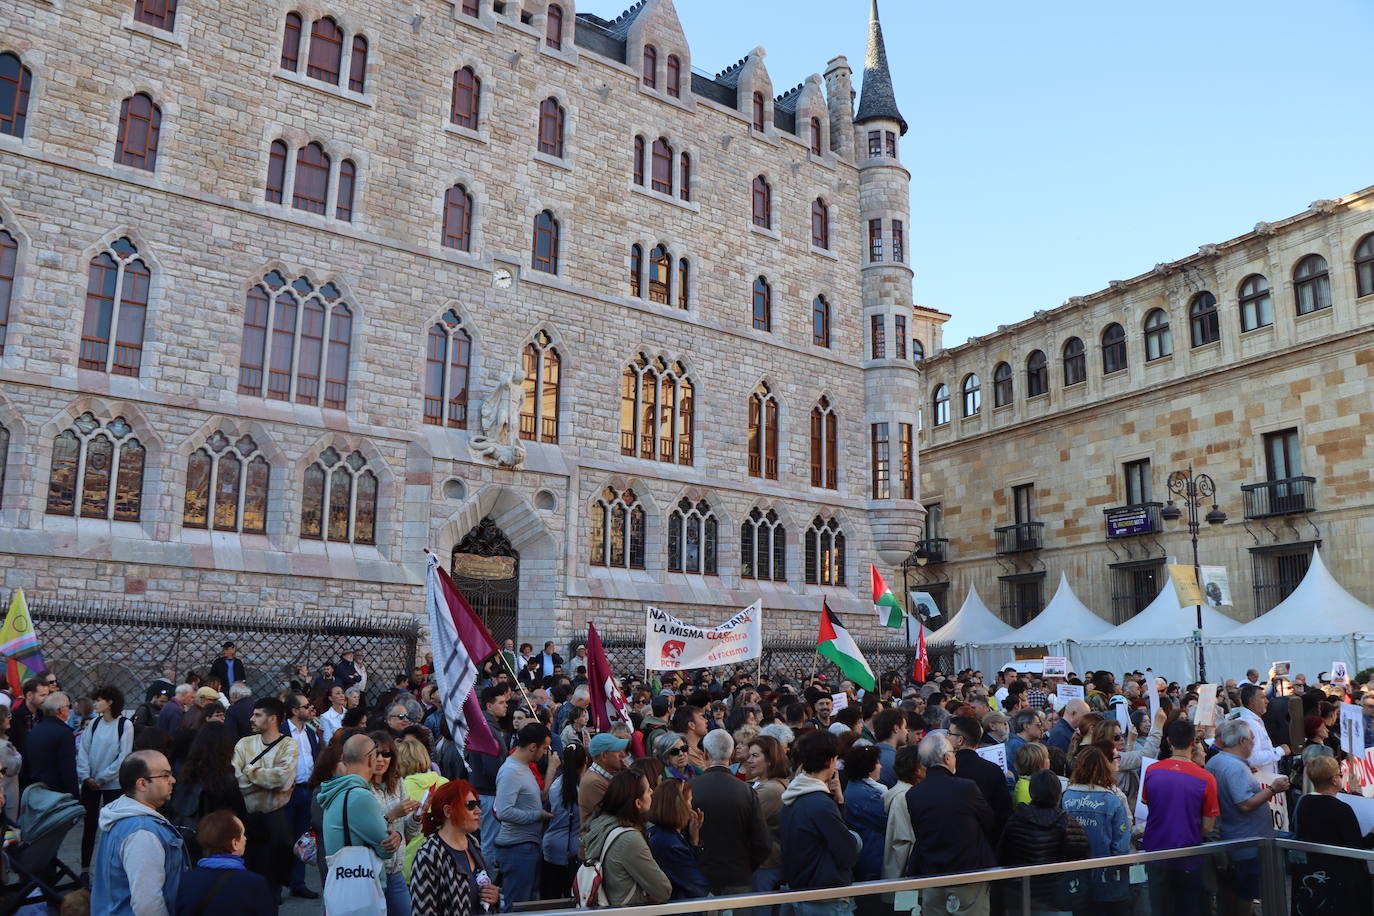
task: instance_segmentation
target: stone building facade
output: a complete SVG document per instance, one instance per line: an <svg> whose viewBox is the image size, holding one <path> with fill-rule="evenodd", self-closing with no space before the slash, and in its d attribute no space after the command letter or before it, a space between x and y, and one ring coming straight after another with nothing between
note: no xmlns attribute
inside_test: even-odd
<svg viewBox="0 0 1374 916"><path fill-rule="evenodd" d="M0 11L0 291L4 320L0 413L5 443L0 538L4 585L40 596L200 602L290 618L410 619L421 612L425 547L452 561L499 636L568 639L590 620L621 636L638 633L645 603L708 624L762 596L769 634L809 636L822 598L867 620L867 563L876 562L894 580L923 523L914 444L921 378L908 348L912 273L901 241L910 177L898 158L902 133L874 8L860 104L844 57L779 95L759 47L714 77L696 70L671 0L643 0L613 22L577 12L571 0L429 0L405 8L350 0L174 5L158 0L26 0Z"/></svg>
<svg viewBox="0 0 1374 916"><path fill-rule="evenodd" d="M1216 496L1203 502L1199 549L1201 564L1228 567L1236 618L1246 621L1276 605L1300 581L1316 546L1334 576L1359 599L1374 605L1374 485L1370 430L1374 419L1374 192L1373 187L1336 200L1317 201L1310 209L1191 255L937 354L923 362L922 496L929 513L924 546L932 561L912 575L951 614L972 586L1011 623L1020 624L1043 608L1064 572L1082 602L1118 624L1142 609L1162 588L1165 559L1193 562L1186 515L1172 523L1166 516L1169 474L1190 468L1215 480ZM1218 526L1206 523L1213 501L1228 519Z"/></svg>

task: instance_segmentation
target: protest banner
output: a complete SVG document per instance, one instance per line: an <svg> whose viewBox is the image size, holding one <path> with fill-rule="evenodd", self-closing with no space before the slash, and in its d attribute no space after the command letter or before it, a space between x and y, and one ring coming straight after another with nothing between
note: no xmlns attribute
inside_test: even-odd
<svg viewBox="0 0 1374 916"><path fill-rule="evenodd" d="M761 636L761 601L755 601L722 625L709 629L686 623L652 606L646 608L645 667L651 670L680 670L734 664L759 657L762 653Z"/></svg>
<svg viewBox="0 0 1374 916"><path fill-rule="evenodd" d="M1068 685L1059 685L1056 692L1060 700L1066 702L1072 699L1077 699L1081 700L1085 699L1085 688L1081 685Z"/></svg>
<svg viewBox="0 0 1374 916"><path fill-rule="evenodd" d="M1005 772L1008 768L1007 761L1006 748L1005 744L998 744L990 746L975 748L976 753L982 758L996 764Z"/></svg>
<svg viewBox="0 0 1374 916"><path fill-rule="evenodd" d="M1268 809L1271 816L1273 826L1276 831L1289 831L1289 813L1286 793L1281 792L1272 796L1268 803ZM1262 771L1255 774L1262 790L1268 788L1278 778L1278 774L1271 771Z"/></svg>
<svg viewBox="0 0 1374 916"><path fill-rule="evenodd" d="M1340 747L1353 758L1360 758L1364 757L1365 741L1365 725L1361 706L1348 703L1341 703L1339 723L1340 729Z"/></svg>
<svg viewBox="0 0 1374 916"><path fill-rule="evenodd" d="M1178 600L1181 608L1192 607L1203 603L1203 598L1194 567L1185 565L1169 564L1167 567L1169 576L1173 582Z"/></svg>
<svg viewBox="0 0 1374 916"><path fill-rule="evenodd" d="M1229 576L1225 566L1200 566L1201 577L1200 588L1207 604L1214 607L1233 606L1229 581Z"/></svg>
<svg viewBox="0 0 1374 916"><path fill-rule="evenodd" d="M1193 721L1196 726L1210 726L1215 725L1217 684L1204 684L1197 687L1198 701L1194 710Z"/></svg>
<svg viewBox="0 0 1374 916"><path fill-rule="evenodd" d="M1329 676L1331 684L1347 684L1349 681L1348 669L1346 663L1342 661L1333 661L1331 667Z"/></svg>
<svg viewBox="0 0 1374 916"><path fill-rule="evenodd" d="M1042 665L1042 673L1044 677L1057 677L1062 678L1068 676L1068 661L1067 657L1046 656L1043 660Z"/></svg>

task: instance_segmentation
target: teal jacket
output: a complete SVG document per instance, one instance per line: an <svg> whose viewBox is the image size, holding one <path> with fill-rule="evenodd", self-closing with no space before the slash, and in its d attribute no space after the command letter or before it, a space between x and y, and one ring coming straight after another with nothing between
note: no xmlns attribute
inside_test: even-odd
<svg viewBox="0 0 1374 916"><path fill-rule="evenodd" d="M393 852L383 849L381 845L388 835L388 827L379 804L363 777L353 774L332 778L319 787L318 795L323 813L323 829L324 851L326 855L334 854L346 845L369 846L383 860L391 858ZM346 804L351 842L346 842L344 834L344 810Z"/></svg>

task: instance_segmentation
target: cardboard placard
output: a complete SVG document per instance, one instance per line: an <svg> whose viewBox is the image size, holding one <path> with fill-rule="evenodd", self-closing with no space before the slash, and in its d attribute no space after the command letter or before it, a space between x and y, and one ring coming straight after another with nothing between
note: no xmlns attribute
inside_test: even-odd
<svg viewBox="0 0 1374 916"><path fill-rule="evenodd" d="M1365 751L1365 724L1362 709L1358 704L1341 703L1339 723L1340 731L1340 747L1348 754L1356 758L1363 758Z"/></svg>
<svg viewBox="0 0 1374 916"><path fill-rule="evenodd" d="M1204 684L1198 686L1198 702L1194 712L1193 721L1196 726L1210 726L1215 725L1217 684Z"/></svg>
<svg viewBox="0 0 1374 916"><path fill-rule="evenodd" d="M1161 701L1159 691L1159 687L1156 677L1151 669L1146 669L1145 674L1147 682L1147 698L1149 706L1150 724L1151 730L1157 714L1161 708Z"/></svg>
<svg viewBox="0 0 1374 916"><path fill-rule="evenodd" d="M1289 812L1286 793L1278 793L1269 799L1268 806L1274 829L1278 831L1289 831ZM1256 777L1262 789L1268 788L1279 775L1271 771L1257 772Z"/></svg>
<svg viewBox="0 0 1374 916"><path fill-rule="evenodd" d="M996 764L1005 772L1008 768L1007 761L1006 748L1005 744L998 744L996 745L976 748L975 751L981 758L988 760Z"/></svg>
<svg viewBox="0 0 1374 916"><path fill-rule="evenodd" d="M1271 667L1271 677L1275 677L1288 678L1290 674L1292 665L1291 661L1275 661Z"/></svg>
<svg viewBox="0 0 1374 916"><path fill-rule="evenodd" d="M1200 570L1201 576L1201 591L1207 604L1213 607L1233 606L1228 572L1225 566L1201 566Z"/></svg>
<svg viewBox="0 0 1374 916"><path fill-rule="evenodd" d="M844 709L849 705L849 696L845 693L836 693L831 695L832 703L832 717Z"/></svg>
<svg viewBox="0 0 1374 916"><path fill-rule="evenodd" d="M1046 656L1043 659L1042 673L1044 677L1067 677L1068 673L1068 661L1067 657Z"/></svg>
<svg viewBox="0 0 1374 916"><path fill-rule="evenodd" d="M1330 682L1334 684L1347 684L1349 681L1348 669L1346 663L1341 661L1333 661L1330 670Z"/></svg>
<svg viewBox="0 0 1374 916"><path fill-rule="evenodd" d="M1057 694L1062 701L1067 702L1068 700L1077 699L1081 700L1085 699L1085 688L1081 685L1060 685L1057 689Z"/></svg>
<svg viewBox="0 0 1374 916"><path fill-rule="evenodd" d="M1125 702L1116 704L1115 709L1116 718L1123 736L1129 736L1131 728L1130 711L1130 706Z"/></svg>

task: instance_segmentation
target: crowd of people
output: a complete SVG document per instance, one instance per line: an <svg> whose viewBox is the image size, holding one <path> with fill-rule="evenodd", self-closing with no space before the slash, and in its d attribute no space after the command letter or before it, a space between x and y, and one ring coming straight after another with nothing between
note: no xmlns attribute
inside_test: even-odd
<svg viewBox="0 0 1374 916"><path fill-rule="evenodd" d="M1353 848L1374 845L1337 795L1346 785L1337 725L1341 701L1363 704L1366 742L1374 745L1374 685L1336 685L1249 673L1218 686L1211 714L1197 715L1198 703L1213 691L1136 672L1049 678L1008 668L986 683L978 670L920 681L885 671L873 691L799 672L676 672L621 681L629 720L598 731L580 644L566 663L550 641L541 652L509 642L482 667L475 694L500 754L462 750L449 730L430 661L379 686L356 650L318 667L294 666L275 693L254 695L235 645L227 642L205 672L155 678L132 713L121 691L104 685L74 703L51 673L29 680L0 717L4 802L12 821L19 791L36 782L79 799L86 809L79 863L89 889L69 896L100 914L257 914L274 912L286 895L318 900L306 877L315 868L327 893L326 860L354 848L379 861L375 912L396 916L465 916L540 900L622 906L770 891L839 888L882 878L935 877L992 868L1059 863L1274 835L1270 800L1287 797L1296 838ZM1030 890L1037 913L1130 914L1146 892L1156 912L1200 913L1204 890L1215 879L1219 912L1245 914L1262 894L1257 847L1148 864L1148 892L1121 866L1032 878ZM1361 862L1313 855L1294 877L1297 916L1372 911L1369 875ZM1021 912L1021 889L983 880L922 890L922 912L967 914ZM798 916L891 913L892 895L859 895L788 906ZM1149 809L1137 824L1137 800Z"/></svg>

